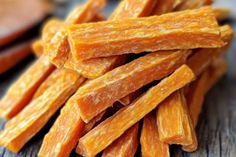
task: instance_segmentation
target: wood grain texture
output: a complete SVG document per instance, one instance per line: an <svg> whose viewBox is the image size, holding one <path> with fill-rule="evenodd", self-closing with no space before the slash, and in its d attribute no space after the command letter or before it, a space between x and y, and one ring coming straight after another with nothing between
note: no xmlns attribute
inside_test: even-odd
<svg viewBox="0 0 236 157"><path fill-rule="evenodd" d="M196 152L192 153L186 153L181 151L180 147L176 146L171 147L171 156L176 157L235 157L236 153L236 127L235 123L236 119L236 56L236 37L234 37L233 43L226 57L229 63L229 69L227 75L222 78L217 84L208 94L202 110L197 128L197 134L199 141L199 148ZM0 146L0 157L36 157L41 144L43 136L47 133L50 127L58 114L56 114L48 124L27 144L19 154L14 154L5 149ZM29 58L25 60L15 68L4 74L0 76L0 97L2 97L6 90L10 85L20 74L25 69L33 59L33 57L29 57ZM236 32L236 21L234 17L228 22L233 26ZM222 0L226 5L230 6L230 1L234 7L234 0L226 1ZM4 121L0 118L0 130L3 129ZM76 157L74 151L71 155L71 157ZM71 0L73 4L77 0ZM110 13L111 8L108 8L108 9ZM110 5L114 6L114 3ZM72 6L71 4L68 6Z"/></svg>

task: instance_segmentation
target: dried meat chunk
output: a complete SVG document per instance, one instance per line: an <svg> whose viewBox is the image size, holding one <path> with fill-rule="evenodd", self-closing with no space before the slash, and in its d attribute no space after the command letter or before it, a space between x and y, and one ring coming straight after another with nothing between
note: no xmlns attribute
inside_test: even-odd
<svg viewBox="0 0 236 157"><path fill-rule="evenodd" d="M74 57L70 54L64 66L66 68L74 70L78 72L82 75L87 78L94 79L100 76L126 62L127 57L126 55L116 56L101 58L92 59L84 61L79 60ZM156 0L138 0L140 1L134 0L122 0L109 18L109 20L121 19L126 18L132 18L149 15L150 11L150 7L151 8L156 4Z"/></svg>
<svg viewBox="0 0 236 157"><path fill-rule="evenodd" d="M4 118L9 119L13 117L23 109L29 102L37 89L41 84L55 68L46 58L42 56L27 69L19 78L8 90L4 97L1 99L0 104L0 117Z"/></svg>
<svg viewBox="0 0 236 157"><path fill-rule="evenodd" d="M22 111L13 118L6 124L7 126L0 134L0 145L5 147L13 152L17 152L37 133L47 122L51 117L64 103L77 89L84 80L84 78L74 72L63 70L54 71L55 75L60 75L64 77L59 77L60 79L55 80L54 84L51 85L42 95L35 99L31 101L29 105L25 107Z"/></svg>
<svg viewBox="0 0 236 157"><path fill-rule="evenodd" d="M152 12L152 15L159 15L173 11L176 7L180 5L184 0L158 0L158 1Z"/></svg>
<svg viewBox="0 0 236 157"><path fill-rule="evenodd" d="M141 145L142 156L145 157L159 157L157 156L164 157L168 157L170 156L169 149L169 145L161 141L159 136L158 127L160 126L157 126L155 118L155 114L154 114L151 113L144 117L143 124L140 141Z"/></svg>
<svg viewBox="0 0 236 157"><path fill-rule="evenodd" d="M124 0L122 1L121 1L117 8L116 8L112 14L109 18L109 20L112 20L126 18L137 17L141 17L150 15L152 9L156 4L158 0Z"/></svg>
<svg viewBox="0 0 236 157"><path fill-rule="evenodd" d="M91 81L85 85L77 91L73 98L78 105L80 109L80 114L83 120L87 122L104 110L113 105L114 102L135 91L145 85L155 80L158 80L166 76L171 73L177 68L184 63L189 53L185 50L178 50L176 51L166 51L155 53L151 53L137 59L129 63L119 67L115 69L96 79Z"/></svg>
<svg viewBox="0 0 236 157"><path fill-rule="evenodd" d="M215 49L201 49L199 50L189 58L186 64L193 70L196 76L197 76L202 73L211 62L213 59L221 55L226 52L226 51L229 46L233 36L233 31L231 27L227 25L220 27L221 35L222 40L226 43L227 43L224 47Z"/></svg>
<svg viewBox="0 0 236 157"><path fill-rule="evenodd" d="M202 7L206 5L209 5L213 3L213 0L184 0L176 9L176 10L180 10L193 9Z"/></svg>
<svg viewBox="0 0 236 157"><path fill-rule="evenodd" d="M31 54L31 50L30 45L31 45L31 41L26 41L28 42L23 42L17 45L13 46L12 47L7 49L0 52L0 64L1 62L0 69L0 74L1 74L7 71L16 65L26 57Z"/></svg>
<svg viewBox="0 0 236 157"><path fill-rule="evenodd" d="M220 39L220 31L212 8L208 7L205 7L200 9L184 11L149 17L107 21L103 22L92 23L77 25L72 25L67 27L68 33L68 38L70 45L72 56L79 60L86 60L86 59L102 57L118 55L130 53L140 53L144 51L170 50L177 49L209 48L216 48L221 47L226 44ZM168 20L173 19L175 20Z"/></svg>
<svg viewBox="0 0 236 157"><path fill-rule="evenodd" d="M78 141L79 138L84 130L85 124L80 117L79 112L78 106L72 103L70 103L70 99L62 109L60 114L56 121L51 128L49 132L45 136L39 152L38 155L40 157L50 156L57 157L64 157L69 156L70 153L75 146Z"/></svg>
<svg viewBox="0 0 236 157"><path fill-rule="evenodd" d="M45 51L46 51L51 62L57 66L58 67L62 67L67 59L70 52L70 47L67 38L67 33L65 28L61 27L57 32L51 39L49 42L45 43ZM70 14L66 17L65 22L66 25L71 24L75 24L84 23L89 21L93 19L93 17L101 11L106 4L106 0L99 0L93 1L95 0L88 0L84 5L76 7Z"/></svg>
<svg viewBox="0 0 236 157"><path fill-rule="evenodd" d="M136 124L130 128L126 131L125 131L123 135L122 135L115 141L103 151L102 157L112 157L116 156L123 157L132 157L134 156L138 146L138 124Z"/></svg>
<svg viewBox="0 0 236 157"><path fill-rule="evenodd" d="M37 40L36 40L32 43L31 47L33 51L37 56L41 56L43 53L43 42L39 39Z"/></svg>
<svg viewBox="0 0 236 157"><path fill-rule="evenodd" d="M193 143L194 136L197 136L194 134L195 135L190 134L192 133L190 125L192 125L191 122L187 107L185 98L182 91L178 91L174 93L159 105L157 109L157 114L156 119L157 117L157 122L160 139L161 141L170 144L172 144L189 145Z"/></svg>
<svg viewBox="0 0 236 157"><path fill-rule="evenodd" d="M221 21L229 17L230 15L230 10L226 8L214 8L214 12L216 17L218 21Z"/></svg>
<svg viewBox="0 0 236 157"><path fill-rule="evenodd" d="M157 107L159 103L160 103L167 97L175 91L181 88L193 80L195 76L194 75L190 68L185 65L183 65L172 74L168 77L164 79L158 84L152 88L148 91L136 101L130 105L121 109L121 110L101 123L81 138L80 138L78 147L82 150L82 155L89 156L94 156L105 148L113 142L118 138L129 128L140 120L147 114ZM96 141L100 141L99 143Z"/></svg>

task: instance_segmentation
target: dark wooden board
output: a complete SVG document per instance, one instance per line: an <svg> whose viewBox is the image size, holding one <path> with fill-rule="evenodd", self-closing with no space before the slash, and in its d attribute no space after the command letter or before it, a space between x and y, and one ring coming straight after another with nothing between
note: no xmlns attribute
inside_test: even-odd
<svg viewBox="0 0 236 157"><path fill-rule="evenodd" d="M229 63L229 68L228 72L207 95L197 128L197 132L199 143L199 148L196 152L192 153L186 153L182 151L180 147L176 146L171 147L171 156L178 157L236 157L236 124L235 126L236 118L236 39L235 37L233 43L229 51L226 56ZM4 148L0 147L0 157L36 157L39 149L42 142L43 137L48 131L53 122L58 114L57 113L40 132L29 142L26 145L20 153L16 154L12 153ZM22 71L26 69L29 64L35 59L31 56L23 61L23 62L13 69L3 75L0 75L0 97L3 95L12 82L20 75ZM229 21L234 28L236 33L236 21L234 17ZM228 6L231 1L232 7L235 5L234 0L228 1L221 0L226 3ZM3 129L4 125L4 120L0 119L0 129ZM62 15L64 14L58 11L58 15ZM74 152L70 156L77 156ZM110 12L111 8L108 8L108 12ZM72 0L73 4L77 1ZM69 5L70 8L73 5ZM114 6L114 3L111 4Z"/></svg>

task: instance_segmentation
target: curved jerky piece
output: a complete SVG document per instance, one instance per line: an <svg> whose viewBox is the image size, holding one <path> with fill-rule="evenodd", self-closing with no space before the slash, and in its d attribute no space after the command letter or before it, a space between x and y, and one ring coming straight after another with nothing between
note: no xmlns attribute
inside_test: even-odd
<svg viewBox="0 0 236 157"><path fill-rule="evenodd" d="M94 79L119 66L126 62L127 57L126 55L107 57L103 58L99 58L82 61L77 59L70 54L64 66L66 68L74 70L78 72L87 78ZM150 14L150 8L153 8L156 3L156 0L122 0L109 18L109 20L121 19L126 18L133 18L137 17L146 16Z"/></svg>
<svg viewBox="0 0 236 157"><path fill-rule="evenodd" d="M172 74L168 77L164 79L158 84L152 88L148 91L136 101L130 105L121 109L121 110L101 123L81 138L80 138L78 147L83 151L82 155L89 156L94 156L105 148L118 138L129 128L140 120L147 114L157 107L162 101L172 93L177 90L181 88L190 82L194 79L194 75L190 68L185 65L183 65Z"/></svg>
<svg viewBox="0 0 236 157"><path fill-rule="evenodd" d="M157 126L154 114L150 113L144 117L143 124L140 141L141 145L142 156L145 157L168 157L170 156L169 149L169 145L161 141L160 140L158 130L159 126Z"/></svg>
<svg viewBox="0 0 236 157"><path fill-rule="evenodd" d="M7 49L0 52L0 64L1 62L0 69L0 74L1 74L7 71L13 67L21 61L26 57L31 54L31 50L30 45L31 45L31 41L26 41L28 42L24 42Z"/></svg>
<svg viewBox="0 0 236 157"><path fill-rule="evenodd" d="M84 80L84 78L74 72L62 70L58 70L53 73L61 79L56 79L55 81L42 95L35 99L18 114L6 124L7 126L0 134L0 145L5 147L13 152L17 152L37 133L47 122L51 117L64 103L76 90L81 84Z"/></svg>
<svg viewBox="0 0 236 157"><path fill-rule="evenodd" d="M4 97L1 99L0 104L0 117L4 118L9 119L13 117L23 109L28 103L31 99L37 89L41 84L55 68L46 58L42 56L27 69L20 77L8 90Z"/></svg>
<svg viewBox="0 0 236 157"><path fill-rule="evenodd" d="M181 50L177 51L167 51L152 53L148 54L133 61L117 68L96 79L89 82L77 91L75 95L71 98L75 100L74 102L79 106L80 110L80 114L83 120L87 122L104 110L113 105L114 102L133 92L138 89L147 84L155 80L158 80L166 76L171 73L177 68L184 63L189 53L185 50Z"/></svg>
<svg viewBox="0 0 236 157"><path fill-rule="evenodd" d="M70 49L69 44L67 38L67 33L65 28L61 27L53 37L48 41L50 42L45 43L45 51L46 51L51 62L55 64L58 67L62 67L66 61L70 52ZM94 16L100 12L106 4L106 0L99 0L93 1L95 0L89 0L83 5L77 7L67 16L65 20L65 24L75 24L84 23L92 20Z"/></svg>
<svg viewBox="0 0 236 157"><path fill-rule="evenodd" d="M35 40L32 44L31 47L33 51L36 55L37 56L39 57L40 56L43 54L43 42L39 39Z"/></svg>
<svg viewBox="0 0 236 157"><path fill-rule="evenodd" d="M225 25L220 27L221 37L222 40L226 43L227 43L224 47L220 48L204 49L197 50L197 52L191 56L188 60L186 64L193 70L196 76L197 76L203 72L209 65L213 59L225 53L229 46L232 40L233 35L233 31L231 27L229 25Z"/></svg>
<svg viewBox="0 0 236 157"><path fill-rule="evenodd" d="M209 5L213 3L213 0L184 0L176 9L176 10L180 10L193 9L202 7L206 5Z"/></svg>
<svg viewBox="0 0 236 157"><path fill-rule="evenodd" d="M220 32L213 10L209 7L204 7L204 8L173 13L165 14L165 15L140 18L127 19L121 20L92 23L68 26L68 36L72 55L77 59L84 60L94 58L132 53L140 53L146 51L168 50L179 49L208 48L216 48L224 46L224 42L220 38ZM173 19L175 20L168 20Z"/></svg>
<svg viewBox="0 0 236 157"><path fill-rule="evenodd" d="M116 156L123 157L132 157L135 155L138 145L138 132L139 126L140 125L136 124L130 128L122 135L115 141L103 151L102 157L112 157Z"/></svg>
<svg viewBox="0 0 236 157"><path fill-rule="evenodd" d="M162 142L170 144L179 144L184 146L188 146L193 144L194 142L195 147L188 151L195 151L197 148L197 143L195 131L189 114L188 107L187 108L185 97L182 91L179 90L174 93L170 96L158 106L156 114L158 128L160 139Z"/></svg>

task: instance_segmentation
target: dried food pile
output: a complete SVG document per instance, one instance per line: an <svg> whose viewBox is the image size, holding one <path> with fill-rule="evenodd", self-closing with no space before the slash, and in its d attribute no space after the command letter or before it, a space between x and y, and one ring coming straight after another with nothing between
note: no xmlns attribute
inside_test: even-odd
<svg viewBox="0 0 236 157"><path fill-rule="evenodd" d="M94 156L101 152L103 157L114 156L132 156L136 153L138 144L141 143L141 151L143 157L169 156L169 145L175 144L181 145L183 151L192 152L197 150L198 146L195 129L205 96L211 88L227 70L227 63L223 56L230 44L233 34L231 27L227 25L219 25L220 20L227 18L228 10L206 6L212 4L211 0L122 0L107 20L102 16L101 11L106 4L106 0L89 0L84 4L75 8L63 21L55 18L48 20L43 29L41 38L34 42L33 48L38 58L9 89L0 102L0 116L9 120L0 134L0 145L14 152L19 152L22 148L34 135L40 131L56 111L60 109L60 113L50 130L45 136L41 147L38 156L43 157L67 157L75 147L77 153L84 156Z"/></svg>

